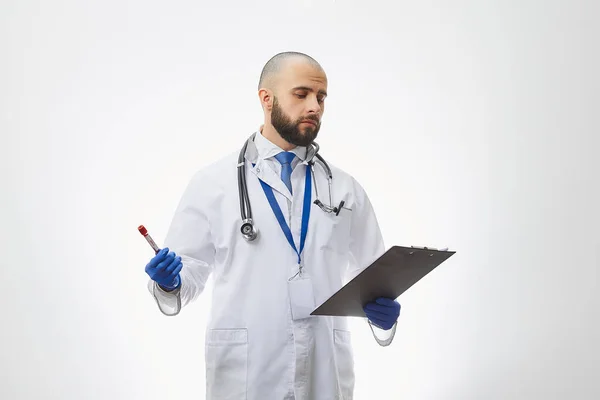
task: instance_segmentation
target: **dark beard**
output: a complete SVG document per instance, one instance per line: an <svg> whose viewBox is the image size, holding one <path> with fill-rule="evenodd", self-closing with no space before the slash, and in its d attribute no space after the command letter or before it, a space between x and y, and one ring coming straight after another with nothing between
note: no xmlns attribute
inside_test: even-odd
<svg viewBox="0 0 600 400"><path fill-rule="evenodd" d="M311 144L316 138L320 129L320 124L315 117L309 117L301 118L296 121L293 121L286 116L279 105L276 96L273 103L273 107L271 115L271 123L282 138L293 145L305 147ZM316 122L318 126L312 126L305 128L301 131L299 126L302 120L312 120Z"/></svg>

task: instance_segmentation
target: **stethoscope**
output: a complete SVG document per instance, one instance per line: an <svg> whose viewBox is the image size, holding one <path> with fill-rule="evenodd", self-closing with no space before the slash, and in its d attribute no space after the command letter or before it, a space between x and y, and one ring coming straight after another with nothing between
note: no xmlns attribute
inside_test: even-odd
<svg viewBox="0 0 600 400"><path fill-rule="evenodd" d="M246 141L239 155L237 167L238 169L238 183L241 217L242 221L241 232L244 238L249 242L255 240L258 234L258 231L254 224L252 216L252 212L249 199L246 181L245 156L248 145L254 138L257 133L253 133ZM333 213L338 216L345 202L342 200L337 207L332 207L324 204L319 200L318 189L316 184L314 171L315 157L319 161L326 172L328 181L329 193L329 201L332 205L332 173L330 168L322 156L318 154L319 149L319 145L313 142L311 145L312 149L307 149L307 157L306 161L311 169L313 182L315 190L316 199L313 203L320 207L324 212Z"/></svg>

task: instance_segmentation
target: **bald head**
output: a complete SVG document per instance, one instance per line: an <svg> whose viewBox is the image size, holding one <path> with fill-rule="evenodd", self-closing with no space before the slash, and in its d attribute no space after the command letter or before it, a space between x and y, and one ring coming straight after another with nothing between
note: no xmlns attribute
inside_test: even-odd
<svg viewBox="0 0 600 400"><path fill-rule="evenodd" d="M284 52L274 55L265 65L261 73L259 82L258 89L264 88L274 90L277 82L277 79L282 71L292 62L304 62L322 71L324 70L317 61L311 57L303 53L289 51L291 52Z"/></svg>
<svg viewBox="0 0 600 400"><path fill-rule="evenodd" d="M284 52L276 55L267 62L262 71L259 83L258 93L265 119L264 128L261 132L268 139L283 149L289 150L293 146L307 146L315 139L320 129L327 93L327 77L321 65L311 57L305 54L296 52Z"/></svg>

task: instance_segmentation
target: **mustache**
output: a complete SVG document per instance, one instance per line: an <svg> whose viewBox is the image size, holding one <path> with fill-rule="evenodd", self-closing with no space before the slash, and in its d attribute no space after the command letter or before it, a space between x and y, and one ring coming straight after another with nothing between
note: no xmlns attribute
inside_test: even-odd
<svg viewBox="0 0 600 400"><path fill-rule="evenodd" d="M317 117L304 117L306 118L302 118L298 121L302 122L300 121L306 121L308 120L313 121L318 124L319 122L319 118Z"/></svg>

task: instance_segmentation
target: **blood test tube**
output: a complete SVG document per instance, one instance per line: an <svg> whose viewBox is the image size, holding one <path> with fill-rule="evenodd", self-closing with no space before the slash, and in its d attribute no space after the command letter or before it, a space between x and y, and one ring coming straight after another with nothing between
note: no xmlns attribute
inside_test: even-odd
<svg viewBox="0 0 600 400"><path fill-rule="evenodd" d="M152 238L148 233L146 228L142 225L138 226L138 231L142 234L153 249L155 252L156 255L160 250Z"/></svg>

